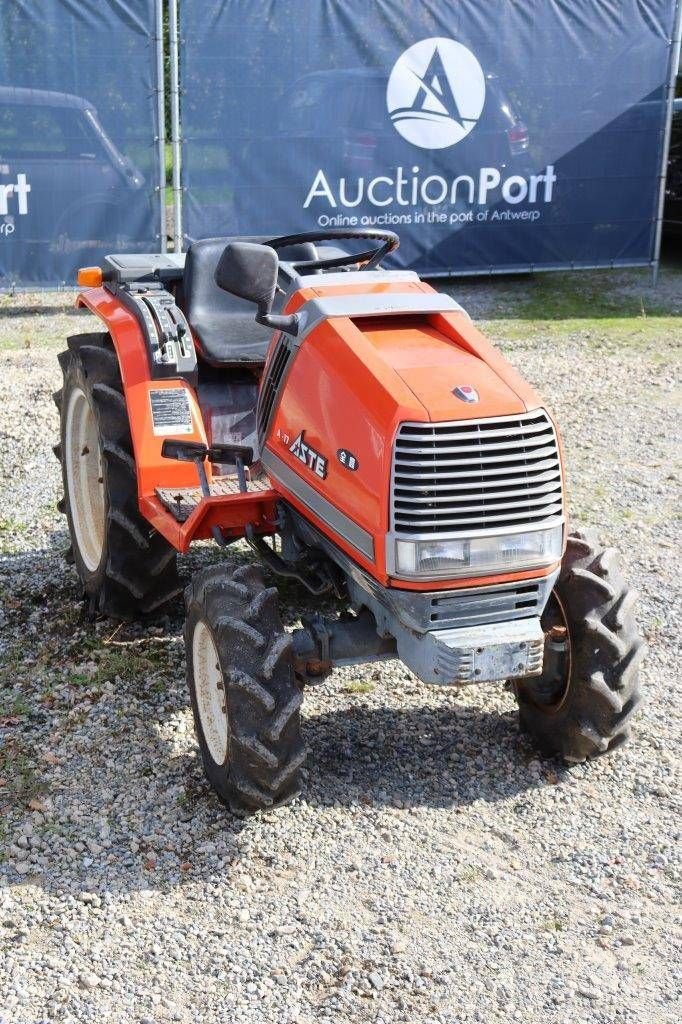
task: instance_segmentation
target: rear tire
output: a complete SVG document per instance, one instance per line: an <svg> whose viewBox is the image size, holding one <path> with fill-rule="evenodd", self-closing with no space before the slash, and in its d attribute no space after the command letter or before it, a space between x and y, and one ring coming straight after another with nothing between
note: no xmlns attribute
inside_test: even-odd
<svg viewBox="0 0 682 1024"><path fill-rule="evenodd" d="M265 589L258 566L246 566L233 570L220 564L199 572L185 592L187 615L185 629L187 675L196 731L206 775L217 795L236 813L242 815L278 806L292 799L299 792L300 772L306 754L300 733L300 708L303 697L294 677L291 636L282 629L276 589Z"/></svg>
<svg viewBox="0 0 682 1024"><path fill-rule="evenodd" d="M117 357L107 333L90 333L67 338L68 349L58 356L65 384L53 397L60 412L60 443L53 449L62 466L64 497L57 505L67 518L72 544L67 557L72 558L82 584L89 612L124 619L152 613L181 592L174 548L144 520L139 512L135 461Z"/></svg>
<svg viewBox="0 0 682 1024"><path fill-rule="evenodd" d="M520 728L529 734L543 754L562 757L568 762L582 762L613 750L628 738L634 711L640 700L639 668L646 649L632 613L637 594L628 588L620 573L615 549L601 549L593 534L578 533L569 537L558 580L543 618L543 627L548 627L547 617L553 615L556 623L567 630L567 642L546 640L543 675L512 680L519 706Z"/></svg>

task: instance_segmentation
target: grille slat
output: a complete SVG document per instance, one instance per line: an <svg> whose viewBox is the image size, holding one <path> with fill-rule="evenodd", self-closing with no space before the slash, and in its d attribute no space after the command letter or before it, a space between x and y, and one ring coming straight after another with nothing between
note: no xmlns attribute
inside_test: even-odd
<svg viewBox="0 0 682 1024"><path fill-rule="evenodd" d="M562 516L562 483L557 441L552 423L544 410L518 416L438 424L402 424L396 439L393 464L392 528L399 534L470 533L476 529L537 526Z"/></svg>
<svg viewBox="0 0 682 1024"><path fill-rule="evenodd" d="M409 430L401 431L401 436L404 441L418 440L422 437L426 436L430 437L434 436L443 441L460 440L471 440L478 439L481 435L481 430L471 431L468 425L463 425L461 432L452 432L449 427L445 432L440 432L438 424L428 425L428 434L421 429L413 433ZM524 436L548 431L547 421L543 419L536 422L529 421L523 431ZM511 435L504 428L498 429L484 430L485 437L496 437L505 438Z"/></svg>
<svg viewBox="0 0 682 1024"><path fill-rule="evenodd" d="M430 624L465 626L508 620L536 615L544 605L550 579L525 584L513 584L495 588L478 588L474 591L462 591L436 597L431 601Z"/></svg>
<svg viewBox="0 0 682 1024"><path fill-rule="evenodd" d="M519 463L523 464L526 460L526 456L531 459L544 458L553 454L556 450L553 445L546 445L541 448L513 451L508 454L484 455L485 464ZM425 449L424 454L429 454L429 459L407 459L403 456L396 464L402 469L427 468L433 469L435 453L432 449ZM481 460L481 454L476 458L471 457L455 459L447 458L443 459L442 455L457 454L453 451L448 450L442 454L439 450L437 457L439 465L450 466L478 464ZM480 447L470 449L470 451L480 451Z"/></svg>
<svg viewBox="0 0 682 1024"><path fill-rule="evenodd" d="M410 522L410 528L412 532L457 532L454 528L460 526L467 526L467 534L473 529L508 525L521 526L527 522L538 526L538 521L561 516L561 504L556 504L542 509L519 512L512 512L501 515L492 515L488 510L479 512L473 515L465 515L453 517L440 516L430 519L414 517L413 513L403 514ZM399 532L403 531L404 527L402 522L399 526Z"/></svg>
<svg viewBox="0 0 682 1024"><path fill-rule="evenodd" d="M442 469L434 470L434 463L429 462L429 471L421 470L419 474L419 481L432 479L437 482L444 482L451 479L460 480L464 478L470 480L473 472L469 469L458 471L449 470L445 473ZM541 473L545 471L557 474L556 461L548 459L539 464L527 465L524 469L523 475L511 478L515 480L531 479L531 474ZM498 477L515 473L515 469L505 466L497 466L485 469L477 469L474 475L484 477ZM413 481L415 477L410 474L415 465L410 463L411 469L400 469L396 467L395 474L397 480L399 476L407 480Z"/></svg>
<svg viewBox="0 0 682 1024"><path fill-rule="evenodd" d="M276 343L276 348L268 365L259 400L257 417L259 442L262 448L277 398L282 385L294 351L287 337L283 332Z"/></svg>
<svg viewBox="0 0 682 1024"><path fill-rule="evenodd" d="M516 450L532 453L552 441L552 434L545 433L530 439L513 440L506 442L500 442L486 443L486 451L516 452ZM480 437L478 443L453 446L449 444L443 444L441 439L437 438L439 446L439 453L458 455L462 453L480 452ZM432 446L423 446L423 441L419 441L419 447L413 447L411 442L403 446L403 456L423 455L432 456L433 452Z"/></svg>
<svg viewBox="0 0 682 1024"><path fill-rule="evenodd" d="M396 504L415 505L434 503L434 501L443 502L455 502L470 501L472 496L468 491L471 488L463 489L466 493L450 488L446 490L433 488L427 496L423 496L423 487L419 492L421 496L415 497L409 493L403 493L403 488L396 487L395 496ZM537 487L529 487L525 489L516 489L491 491L486 493L486 499L524 497L549 493L560 490L560 481L554 480Z"/></svg>
<svg viewBox="0 0 682 1024"><path fill-rule="evenodd" d="M471 473L465 473L466 479L462 478L451 484L450 477L442 478L442 486L438 486L439 492L444 492L452 489L454 493L459 494L465 490L480 490L480 480L471 480ZM527 482L529 486L537 484L548 487L552 487L559 483L561 478L557 472L550 472L535 476L528 476ZM409 494L415 493L424 494L424 490L433 484L400 483L396 478L395 485L395 490L403 490ZM490 481L495 487L505 486L516 487L526 482L525 477L517 476L507 479L496 476ZM473 476L480 476L478 470Z"/></svg>

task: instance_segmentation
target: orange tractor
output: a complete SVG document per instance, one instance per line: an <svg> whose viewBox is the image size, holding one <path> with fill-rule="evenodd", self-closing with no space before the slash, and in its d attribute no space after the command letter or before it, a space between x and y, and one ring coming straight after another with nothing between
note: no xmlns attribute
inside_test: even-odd
<svg viewBox="0 0 682 1024"><path fill-rule="evenodd" d="M61 416L60 457L73 558L91 613L126 618L154 612L181 591L175 556L201 538L224 546L243 538L274 576L295 578L313 594L333 593L347 608L336 619L315 615L291 633L282 629L276 588L266 587L257 565L232 568L224 561L197 573L185 591L187 674L198 740L208 778L220 797L239 813L272 807L295 795L305 757L299 722L303 686L322 679L336 666L397 657L424 682L458 686L506 680L518 700L521 725L542 753L580 762L617 747L626 736L638 697L638 672L643 650L633 616L634 594L624 585L613 549L600 549L589 534L568 534L561 450L555 423L536 393L475 328L461 306L409 272L379 269L399 240L390 231L318 231L271 239L222 238L196 241L185 255L115 255L79 273L79 302L103 321L104 331L73 336L59 358L65 381L56 398Z"/></svg>

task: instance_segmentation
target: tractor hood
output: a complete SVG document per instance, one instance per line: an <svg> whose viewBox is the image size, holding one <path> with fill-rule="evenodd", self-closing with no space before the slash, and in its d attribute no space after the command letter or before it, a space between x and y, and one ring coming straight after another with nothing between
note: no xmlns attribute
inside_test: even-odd
<svg viewBox="0 0 682 1024"><path fill-rule="evenodd" d="M528 399L529 387L489 344L488 351L478 354L426 323L410 324L404 322L400 324L363 325L363 333L383 362L396 373L423 407L428 418L437 421L473 418L477 419L525 412L527 406L520 394Z"/></svg>
<svg viewBox="0 0 682 1024"><path fill-rule="evenodd" d="M301 343L279 340L266 368L261 390L260 423L267 422L267 435L261 458L271 479L287 501L374 577L387 580L395 563L391 535L393 457L401 426L521 416L542 406L538 396L461 311L417 313L408 307L408 311L324 317ZM440 500L426 493L416 495L416 507ZM273 403L273 412L267 416L268 401ZM417 489L430 490L417 482ZM467 488L477 487L476 479Z"/></svg>

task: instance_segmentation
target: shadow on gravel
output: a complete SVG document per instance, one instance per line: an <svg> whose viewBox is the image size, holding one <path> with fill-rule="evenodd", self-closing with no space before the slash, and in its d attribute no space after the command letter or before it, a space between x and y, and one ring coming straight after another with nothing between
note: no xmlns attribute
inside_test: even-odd
<svg viewBox="0 0 682 1024"><path fill-rule="evenodd" d="M489 802L509 799L545 781L528 773L526 763L534 757L518 733L515 713L500 714L458 705L456 691L446 694L447 706L371 707L354 706L328 712L306 721L306 739L310 752L309 778L304 796L309 803L324 805L426 806L436 808L459 808L478 800ZM424 698L428 700L429 690L424 687Z"/></svg>
<svg viewBox="0 0 682 1024"><path fill-rule="evenodd" d="M330 694L328 686L320 700L311 690L303 725L310 756L301 796L306 805L245 821L232 816L207 787L193 738L185 684L181 601L168 614L151 622L121 625L107 621L89 622L83 614L76 578L59 553L65 539L62 530L54 534L55 549L3 555L0 562L0 880L37 884L47 889L129 891L172 887L227 870L236 861L257 856L258 836L268 829L291 830L290 814L310 816L310 807L366 807L372 823L372 808L402 807L462 808L476 801L508 800L545 781L527 766L530 756L516 730L515 715L458 705L456 694L411 685L403 694L399 675L349 705L348 693ZM298 609L290 602L289 617Z"/></svg>
<svg viewBox="0 0 682 1024"><path fill-rule="evenodd" d="M69 304L65 301L63 307L59 306L10 304L3 305L0 315L3 319L21 318L30 316L51 317L56 315L83 318L87 313L82 309Z"/></svg>

